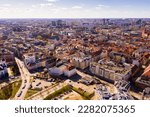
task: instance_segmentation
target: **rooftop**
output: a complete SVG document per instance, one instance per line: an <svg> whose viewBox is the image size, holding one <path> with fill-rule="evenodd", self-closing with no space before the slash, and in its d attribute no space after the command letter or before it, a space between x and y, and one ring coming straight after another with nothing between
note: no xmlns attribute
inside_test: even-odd
<svg viewBox="0 0 150 117"><path fill-rule="evenodd" d="M102 68L112 71L116 72L114 73L124 74L128 73L131 69L133 66L134 65L126 64L119 64L112 61L104 60L100 60L99 63L97 63L93 62L93 65L96 65L97 67L97 65L101 67Z"/></svg>

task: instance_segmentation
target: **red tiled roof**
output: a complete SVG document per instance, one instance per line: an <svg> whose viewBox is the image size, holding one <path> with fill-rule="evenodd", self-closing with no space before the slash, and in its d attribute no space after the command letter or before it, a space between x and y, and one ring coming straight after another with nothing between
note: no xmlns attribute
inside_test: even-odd
<svg viewBox="0 0 150 117"><path fill-rule="evenodd" d="M145 72L141 75L144 76L150 76L150 64L144 71Z"/></svg>

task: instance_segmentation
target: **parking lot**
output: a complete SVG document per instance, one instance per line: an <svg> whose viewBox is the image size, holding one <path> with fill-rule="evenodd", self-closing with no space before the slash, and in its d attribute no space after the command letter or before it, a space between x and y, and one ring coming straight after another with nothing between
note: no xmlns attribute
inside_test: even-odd
<svg viewBox="0 0 150 117"><path fill-rule="evenodd" d="M31 84L33 89L36 88L40 88L44 89L49 87L50 86L55 83L54 80L46 81L47 80L34 79L32 83L33 84Z"/></svg>

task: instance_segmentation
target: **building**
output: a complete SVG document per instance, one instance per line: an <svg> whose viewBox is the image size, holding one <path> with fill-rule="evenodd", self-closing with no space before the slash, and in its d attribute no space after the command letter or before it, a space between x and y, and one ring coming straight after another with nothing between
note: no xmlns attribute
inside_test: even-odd
<svg viewBox="0 0 150 117"><path fill-rule="evenodd" d="M115 94L113 94L109 100L134 100L134 98L127 92L121 91Z"/></svg>
<svg viewBox="0 0 150 117"><path fill-rule="evenodd" d="M90 77L84 76L86 77L83 77L78 81L86 85L90 85L90 84L94 83L94 79Z"/></svg>
<svg viewBox="0 0 150 117"><path fill-rule="evenodd" d="M63 72L60 68L56 67L51 67L53 68L49 68L49 74L53 76L59 76L63 75Z"/></svg>
<svg viewBox="0 0 150 117"><path fill-rule="evenodd" d="M68 66L68 64L64 70L64 75L68 77L70 77L76 74L76 68L72 66Z"/></svg>
<svg viewBox="0 0 150 117"><path fill-rule="evenodd" d="M49 72L50 74L55 76L59 76L63 75L69 78L72 76L76 74L76 68L70 65L61 65L61 66L49 68Z"/></svg>
<svg viewBox="0 0 150 117"><path fill-rule="evenodd" d="M24 57L24 62L29 71L34 70L38 69L36 68L46 67L46 60L42 58L41 59L41 55L40 57L38 53L28 53L30 54L25 54Z"/></svg>
<svg viewBox="0 0 150 117"><path fill-rule="evenodd" d="M36 58L35 54L25 54L24 57L24 62L29 71L32 70L36 69L41 66L41 65L36 62Z"/></svg>
<svg viewBox="0 0 150 117"><path fill-rule="evenodd" d="M150 100L150 87L149 87L147 88L146 88L143 90L142 97L143 100Z"/></svg>
<svg viewBox="0 0 150 117"><path fill-rule="evenodd" d="M35 54L25 54L24 57L24 61L26 65L30 64L31 63L35 63L36 62L36 58Z"/></svg>
<svg viewBox="0 0 150 117"><path fill-rule="evenodd" d="M9 50L5 48L1 48L0 51L0 56L1 58L0 59L4 59L7 64L7 66L13 66L15 63L15 58L13 52L12 52Z"/></svg>
<svg viewBox="0 0 150 117"><path fill-rule="evenodd" d="M150 87L150 64L144 71L144 73L140 76L142 77L139 77L136 81L136 85L140 88L144 89L148 87Z"/></svg>
<svg viewBox="0 0 150 117"><path fill-rule="evenodd" d="M132 69L134 65L130 64L132 65L126 63L122 64L118 64L113 62L114 61L108 61L103 59L101 60L97 63L96 62L92 62L90 65L90 71L94 74L98 76L100 76L107 79L112 81L121 80L128 80L130 77L132 73Z"/></svg>
<svg viewBox="0 0 150 117"><path fill-rule="evenodd" d="M118 90L127 92L130 88L130 82L128 82L124 80L119 80L121 81L116 81L114 84Z"/></svg>
<svg viewBox="0 0 150 117"><path fill-rule="evenodd" d="M4 79L3 78L8 76L7 65L5 61L0 61L0 79Z"/></svg>
<svg viewBox="0 0 150 117"><path fill-rule="evenodd" d="M148 28L144 28L142 31L142 36L145 40L145 38L149 38L150 36L150 29Z"/></svg>
<svg viewBox="0 0 150 117"><path fill-rule="evenodd" d="M55 66L56 64L57 59L54 57L49 57L51 58L47 59L45 65L46 63L46 68L50 68Z"/></svg>
<svg viewBox="0 0 150 117"><path fill-rule="evenodd" d="M82 58L78 57L73 57L72 62L73 65L77 68L84 69L88 67L89 67L90 63L92 60L92 58L90 57L86 57Z"/></svg>

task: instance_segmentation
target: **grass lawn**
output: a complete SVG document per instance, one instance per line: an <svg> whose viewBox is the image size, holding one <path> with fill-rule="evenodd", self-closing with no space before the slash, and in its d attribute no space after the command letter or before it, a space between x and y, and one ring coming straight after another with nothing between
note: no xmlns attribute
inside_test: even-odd
<svg viewBox="0 0 150 117"><path fill-rule="evenodd" d="M26 94L25 98L27 98L37 93L43 89L37 88L34 89L29 89Z"/></svg>
<svg viewBox="0 0 150 117"><path fill-rule="evenodd" d="M63 93L68 91L71 90L75 91L76 92L82 96L85 100L89 100L93 97L94 93L94 92L90 94L90 93L84 91L77 88L73 87L69 85L66 86L56 91L45 98L44 100L50 100L60 95L60 94L64 94Z"/></svg>
<svg viewBox="0 0 150 117"><path fill-rule="evenodd" d="M63 93L68 91L72 89L71 88L69 85L67 85L62 88L54 92L45 98L44 100L50 100L60 95L60 94L64 94Z"/></svg>
<svg viewBox="0 0 150 117"><path fill-rule="evenodd" d="M94 92L90 94L89 93L75 87L73 87L72 90L73 90L82 96L85 100L89 100L93 97L94 93Z"/></svg>
<svg viewBox="0 0 150 117"><path fill-rule="evenodd" d="M20 81L17 81L13 83L9 84L1 89L0 90L0 100L6 100L10 98L14 98L14 97L18 91L21 85L21 81L22 83L21 79Z"/></svg>

